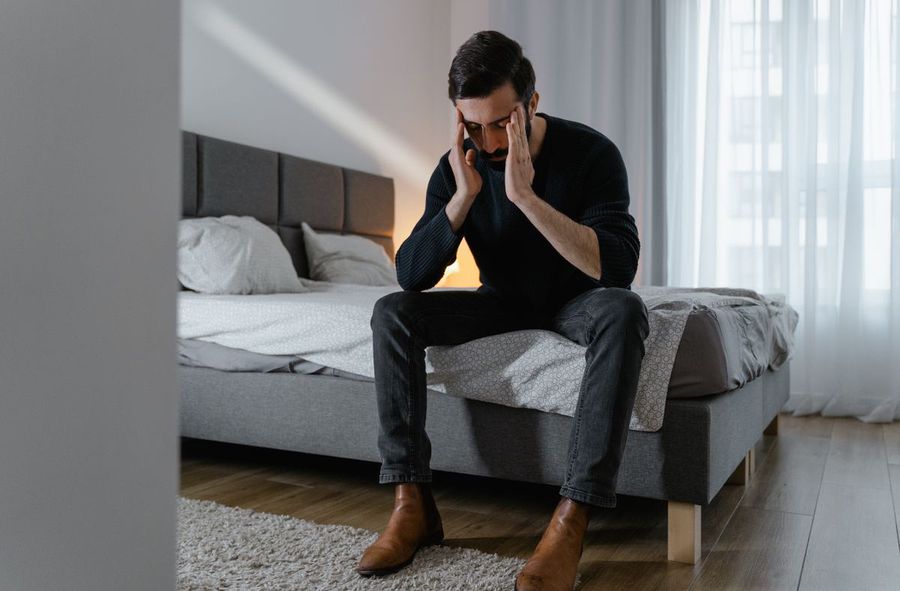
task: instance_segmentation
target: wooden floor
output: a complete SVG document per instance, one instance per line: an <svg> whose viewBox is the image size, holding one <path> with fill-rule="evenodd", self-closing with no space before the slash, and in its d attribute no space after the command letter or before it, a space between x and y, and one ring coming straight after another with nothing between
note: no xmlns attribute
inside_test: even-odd
<svg viewBox="0 0 900 591"><path fill-rule="evenodd" d="M727 485L703 512L703 560L694 567L666 561L666 503L631 497L620 497L618 508L594 511L580 567L582 590L605 589L807 589L811 590L900 589L900 548L897 531L900 512L900 423L873 426L851 419L781 416L779 436L765 436L756 447L756 472L750 486ZM288 515L325 524L344 524L376 531L383 529L393 505L393 487L377 484L378 464L182 439L181 495L192 498L213 500L228 505ZM536 544L557 501L557 488L436 472L434 490L443 521L447 545L527 558Z"/></svg>

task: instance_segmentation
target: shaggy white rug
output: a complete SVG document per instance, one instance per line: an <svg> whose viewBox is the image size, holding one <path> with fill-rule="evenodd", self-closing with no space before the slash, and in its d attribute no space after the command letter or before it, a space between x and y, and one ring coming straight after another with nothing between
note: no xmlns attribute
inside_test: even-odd
<svg viewBox="0 0 900 591"><path fill-rule="evenodd" d="M513 590L515 576L526 560L484 553L476 550L435 546L420 549L411 565L387 577L362 578L354 570L365 548L377 538L377 533L347 526L323 525L291 517L264 513L179 497L178 504L178 589L184 591L265 589L280 590L492 590Z"/></svg>

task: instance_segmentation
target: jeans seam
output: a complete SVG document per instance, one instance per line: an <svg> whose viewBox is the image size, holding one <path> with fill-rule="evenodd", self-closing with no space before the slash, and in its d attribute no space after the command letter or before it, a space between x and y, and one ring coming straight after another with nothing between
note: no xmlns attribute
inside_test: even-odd
<svg viewBox="0 0 900 591"><path fill-rule="evenodd" d="M407 465L407 469L409 473L414 473L414 459L417 452L417 447L414 441L413 435L414 411L414 396L412 392L415 386L411 384L411 386L407 391L407 399L410 416L407 426L407 435L408 451L409 455ZM407 340L407 362L410 375L414 373L412 370L413 360L412 353L414 341L414 336Z"/></svg>
<svg viewBox="0 0 900 591"><path fill-rule="evenodd" d="M571 455L565 479L566 484L571 481L573 469L578 452L579 444L580 429L584 404L578 404L575 417L575 422L573 436L573 442ZM586 381L583 376L580 386L579 399L584 396L584 392Z"/></svg>
<svg viewBox="0 0 900 591"><path fill-rule="evenodd" d="M574 495L575 496L586 500L586 502L597 503L601 506L615 507L617 503L617 497L615 493L607 496L581 490L569 485L564 484L559 491L562 496Z"/></svg>
<svg viewBox="0 0 900 591"><path fill-rule="evenodd" d="M562 490L569 491L585 496L607 499L612 499L616 497L614 493L610 495L605 495L587 491L583 490L571 485L567 485L563 484L561 488Z"/></svg>
<svg viewBox="0 0 900 591"><path fill-rule="evenodd" d="M579 401L576 411L576 422L574 428L574 439L572 449L572 456L569 460L569 464L565 480L566 483L570 482L573 475L575 461L579 449L580 437L580 429L583 417L585 392L588 382L587 375L590 364L586 359L585 371L582 377L579 393ZM584 323L583 330L584 341L588 348L586 355L589 354L591 342L587 337L588 328L594 326L594 316L588 311L583 311L578 312L587 317L587 322Z"/></svg>
<svg viewBox="0 0 900 591"><path fill-rule="evenodd" d="M433 475L430 473L414 473L410 474L406 473L380 473L378 479L380 483L395 483L418 482L433 482Z"/></svg>
<svg viewBox="0 0 900 591"><path fill-rule="evenodd" d="M593 314L589 312L585 312L588 320L583 327L583 334L585 345L589 347L592 339L588 339L588 332L589 328L594 326L595 318Z"/></svg>

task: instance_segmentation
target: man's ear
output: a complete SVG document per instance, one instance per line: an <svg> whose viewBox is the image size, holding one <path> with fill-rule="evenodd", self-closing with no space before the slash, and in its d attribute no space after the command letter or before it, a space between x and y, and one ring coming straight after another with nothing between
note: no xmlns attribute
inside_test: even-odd
<svg viewBox="0 0 900 591"><path fill-rule="evenodd" d="M529 113L528 115L529 119L534 117L537 111L537 107L539 100L539 92L535 91L530 102L529 109Z"/></svg>

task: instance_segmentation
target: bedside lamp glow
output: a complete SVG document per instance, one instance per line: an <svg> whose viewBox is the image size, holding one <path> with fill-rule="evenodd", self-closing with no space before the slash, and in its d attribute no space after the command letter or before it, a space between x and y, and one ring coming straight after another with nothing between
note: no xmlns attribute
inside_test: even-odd
<svg viewBox="0 0 900 591"><path fill-rule="evenodd" d="M447 282L449 277L454 274L459 273L460 269L460 265L458 260L447 267L441 279L436 286L444 286Z"/></svg>

